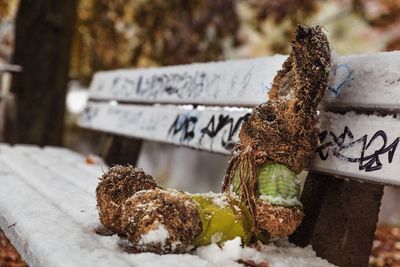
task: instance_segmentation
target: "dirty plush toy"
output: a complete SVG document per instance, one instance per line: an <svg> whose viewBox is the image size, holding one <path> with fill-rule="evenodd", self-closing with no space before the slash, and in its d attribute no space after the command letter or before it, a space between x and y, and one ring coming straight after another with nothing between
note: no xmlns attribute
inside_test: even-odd
<svg viewBox="0 0 400 267"><path fill-rule="evenodd" d="M172 253L184 253L198 246L207 245L213 242L218 243L240 236L245 243L250 242L253 220L244 204L234 198L228 199L227 194L190 194L160 187L151 176L146 175L142 170L129 165L125 166L116 165L102 176L96 190L100 221L108 229L122 236L126 236L130 242L129 250L135 252L153 252L161 254Z"/></svg>
<svg viewBox="0 0 400 267"><path fill-rule="evenodd" d="M267 102L256 107L249 118L243 122L239 136L241 141L235 148L231 157L223 183L223 191L228 193L234 191L245 201L255 220L255 231L264 230L270 233L272 237L281 237L289 235L295 230L302 220L301 204L298 200L299 186L295 176L308 167L317 144L318 124L317 108L323 96L328 84L330 65L330 52L328 40L319 27L298 26L295 39L292 43L292 51L273 81L272 88L269 93Z"/></svg>
<svg viewBox="0 0 400 267"><path fill-rule="evenodd" d="M330 54L328 42L320 27L299 26L292 47L292 51L275 78L269 96L269 101L256 107L249 118L244 121L240 133L240 143L234 148L224 179L222 194L190 194L160 187L151 176L145 174L142 170L128 166L115 166L103 175L96 190L100 221L108 229L122 236L126 236L130 243L130 250L135 252L176 253L184 253L198 246L214 243L220 243L238 236L246 243L257 241L266 242L271 238L287 236L293 232L300 223L303 216L299 199L300 190L296 175L306 168L311 158L317 142L317 108L327 86L330 66Z"/></svg>

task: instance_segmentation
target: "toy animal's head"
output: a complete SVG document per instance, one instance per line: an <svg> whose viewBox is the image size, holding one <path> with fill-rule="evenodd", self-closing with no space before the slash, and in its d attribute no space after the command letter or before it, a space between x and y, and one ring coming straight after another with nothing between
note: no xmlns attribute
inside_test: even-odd
<svg viewBox="0 0 400 267"><path fill-rule="evenodd" d="M296 33L296 37L292 44L292 51L275 78L268 98L268 102L258 106L254 109L252 115L244 121L240 133L240 141L243 146L251 146L257 151L262 151L266 156L270 160L284 164L297 173L306 168L310 161L317 143L317 107L323 96L328 84L330 65L330 51L327 39L320 27L299 26Z"/></svg>

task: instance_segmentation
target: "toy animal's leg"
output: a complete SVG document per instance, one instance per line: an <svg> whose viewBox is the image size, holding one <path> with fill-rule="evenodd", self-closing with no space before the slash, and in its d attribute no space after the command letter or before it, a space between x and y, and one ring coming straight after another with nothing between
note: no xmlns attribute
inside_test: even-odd
<svg viewBox="0 0 400 267"><path fill-rule="evenodd" d="M96 190L100 221L108 230L128 238L130 245L127 249L133 252L152 252L160 254L171 253L181 253L189 251L197 246L223 242L240 236L245 244L252 239L253 219L246 206L233 197L226 194L192 194L180 192L174 190L161 188L151 176L147 175L140 169L129 166L118 166L113 167L101 178ZM256 237L266 241L269 235Z"/></svg>
<svg viewBox="0 0 400 267"><path fill-rule="evenodd" d="M311 173L307 179L301 200L303 201L305 216L303 222L298 229L289 239L298 245L305 246L311 244L317 255L326 259L332 263L339 266L367 266L377 222L383 190L383 186L375 184L362 183L355 181L347 181L330 176Z"/></svg>
<svg viewBox="0 0 400 267"><path fill-rule="evenodd" d="M125 166L116 165L108 170L100 179L100 181L96 189L96 196L99 213L99 218L102 224L109 230L121 235L125 234L121 228L120 215L120 210L122 205L126 200L128 198L137 192L142 190L153 189L157 187L156 182L153 177L145 174L142 170L129 165Z"/></svg>

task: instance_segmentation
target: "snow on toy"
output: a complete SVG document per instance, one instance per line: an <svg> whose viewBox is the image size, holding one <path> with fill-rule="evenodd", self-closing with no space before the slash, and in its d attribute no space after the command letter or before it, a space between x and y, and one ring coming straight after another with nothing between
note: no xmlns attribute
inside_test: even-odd
<svg viewBox="0 0 400 267"><path fill-rule="evenodd" d="M300 187L296 175L308 166L317 144L317 107L323 96L328 83L330 64L330 53L328 41L320 27L299 26L292 47L292 52L275 78L269 96L269 101L256 107L250 116L244 120L240 133L240 143L236 145L229 163L223 185L222 194L198 194L194 195L169 189L164 189L156 184L153 178L147 175L142 171L131 166L114 166L102 178L97 188L97 197L100 216L100 220L106 228L128 238L130 242L129 249L135 252L176 253L186 252L196 247L213 243L220 244L237 236L241 237L245 244L258 241L265 243L272 237L283 237L292 233L300 223L303 216L299 199Z"/></svg>

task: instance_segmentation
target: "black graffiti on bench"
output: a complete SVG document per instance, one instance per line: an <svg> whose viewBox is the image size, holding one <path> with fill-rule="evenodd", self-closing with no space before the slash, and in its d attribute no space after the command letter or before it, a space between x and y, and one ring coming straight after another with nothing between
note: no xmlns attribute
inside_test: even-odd
<svg viewBox="0 0 400 267"><path fill-rule="evenodd" d="M207 73L202 71L197 71L192 74L187 72L180 73L160 74L154 74L149 76L141 75L136 79L120 76L115 77L112 81L111 92L114 97L127 97L135 95L150 99L156 99L161 95L173 96L179 98L196 98L205 93L209 97L214 97L218 91L218 86L222 76L218 74Z"/></svg>
<svg viewBox="0 0 400 267"><path fill-rule="evenodd" d="M80 117L80 122L83 123L90 123L99 113L99 108L95 106L86 106L81 116Z"/></svg>
<svg viewBox="0 0 400 267"><path fill-rule="evenodd" d="M337 136L332 132L324 131L319 134L319 137L321 144L316 150L318 153L320 158L325 161L329 156L330 152L339 159L347 160L348 162L359 163L359 170L365 170L365 172L370 172L382 169L383 165L380 156L387 154L387 158L388 164L392 163L397 147L400 141L400 137L397 137L390 145L388 142L387 134L382 130L377 131L369 140L367 134L357 139L355 139L353 134L347 125L344 129L343 133ZM361 144L360 157L352 157L344 155L348 149L356 145L357 144ZM368 152L368 150L373 143L379 140L384 143L382 145L378 150ZM333 139L324 143L327 140L328 134Z"/></svg>
<svg viewBox="0 0 400 267"><path fill-rule="evenodd" d="M195 127L198 120L197 117L189 115L183 114L178 114L175 120L168 130L168 135L173 134L171 135L175 136L179 133L181 133L180 142L188 141L192 140L195 136Z"/></svg>
<svg viewBox="0 0 400 267"><path fill-rule="evenodd" d="M186 142L196 138L196 132L195 130L197 126L200 128L199 146L202 144L203 140L206 136L212 140L216 138L219 133L223 132L223 133L220 139L221 141L221 146L227 149L231 149L235 143L234 142L233 138L236 134L240 128L241 124L245 118L251 114L249 113L244 115L236 119L230 115L226 115L222 114L218 115L213 114L205 125L197 125L199 120L198 120L197 116L183 113L179 113L176 117L174 121L170 127L168 131L168 135L176 136L180 134L179 138L180 142ZM215 117L218 116L218 119Z"/></svg>
<svg viewBox="0 0 400 267"><path fill-rule="evenodd" d="M212 139L216 137L225 127L225 126L229 125L228 133L225 139L223 134L221 138L221 144L223 148L229 149L233 148L234 144L232 139L235 135L240 127L243 120L251 114L247 112L247 114L241 117L235 122L234 118L229 115L225 115L221 114L218 116L218 123L215 122L215 115L212 116L206 126L200 130L201 136L198 142L201 144L204 137L207 136Z"/></svg>

